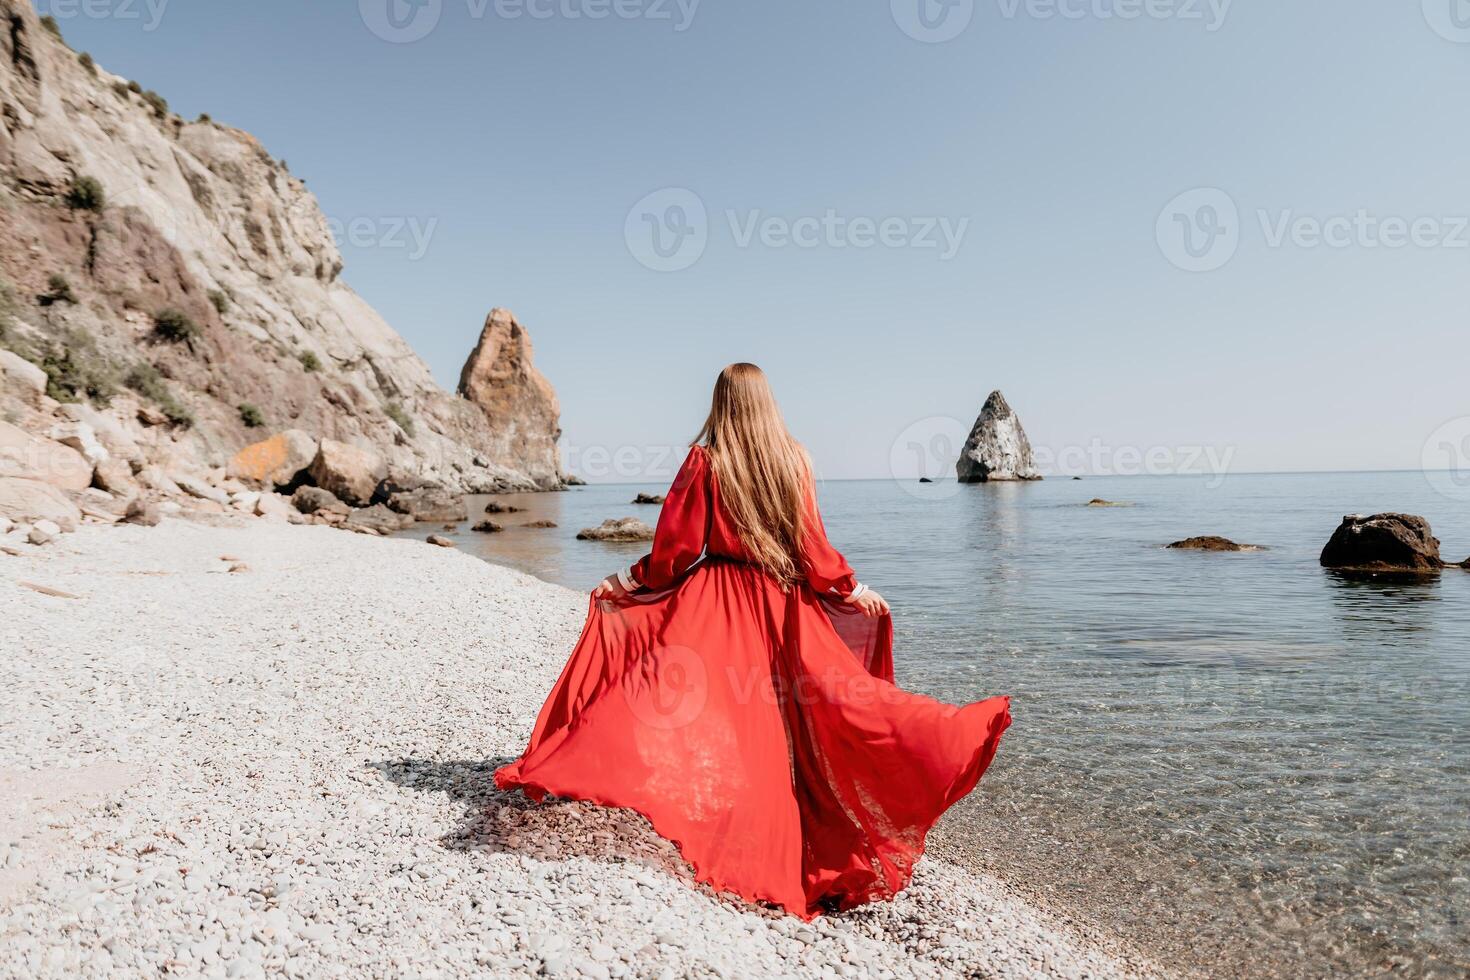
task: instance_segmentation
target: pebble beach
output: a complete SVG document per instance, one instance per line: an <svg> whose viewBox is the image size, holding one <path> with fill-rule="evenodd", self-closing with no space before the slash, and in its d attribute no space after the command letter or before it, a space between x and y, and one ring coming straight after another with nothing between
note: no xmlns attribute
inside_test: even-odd
<svg viewBox="0 0 1470 980"><path fill-rule="evenodd" d="M0 556L0 698L0 975L41 977L186 976L586 976L1161 977L1157 968L1061 913L1029 905L1002 881L928 857L899 900L808 923L723 898L695 884L676 851L635 815L568 801L538 805L493 787L492 771L518 753L586 615L585 595L421 541L222 517L212 524L170 519L157 528L88 526L50 546Z"/></svg>

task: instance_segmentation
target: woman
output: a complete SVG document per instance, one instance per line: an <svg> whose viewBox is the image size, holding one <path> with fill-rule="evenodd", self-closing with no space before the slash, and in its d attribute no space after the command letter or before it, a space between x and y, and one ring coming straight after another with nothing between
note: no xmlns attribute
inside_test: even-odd
<svg viewBox="0 0 1470 980"><path fill-rule="evenodd" d="M802 918L893 896L906 884L934 820L978 783L1011 719L1003 696L957 709L893 686L889 605L861 582L825 537L806 453L787 431L765 377L754 364L734 364L719 374L708 419L666 497L651 554L597 586L581 638L543 707L524 756L495 774L500 788L521 788L536 801L550 794L636 810L679 847L701 881L751 902L771 902Z"/></svg>

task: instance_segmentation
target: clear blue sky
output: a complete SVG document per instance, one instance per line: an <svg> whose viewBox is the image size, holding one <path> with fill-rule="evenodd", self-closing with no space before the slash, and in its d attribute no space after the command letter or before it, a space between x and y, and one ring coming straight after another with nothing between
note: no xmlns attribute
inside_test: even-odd
<svg viewBox="0 0 1470 980"><path fill-rule="evenodd" d="M1003 388L1037 445L1056 450L1213 446L1236 470L1417 468L1426 438L1447 420L1467 415L1470 159L1470 36L1436 0L1346 4L1332 0L982 0L930 5L920 21L911 0L700 1L634 0L429 0L422 10L391 0L414 43L392 43L386 0L199 2L42 0L77 49L163 93L183 115L205 113L253 132L313 188L331 218L361 225L356 242L344 241L347 280L381 310L451 388L489 307L509 306L532 332L539 366L559 390L573 469L587 449L683 444L699 427L713 374L729 360L755 360L771 373L791 425L829 477L886 475L895 440L968 425L991 388ZM668 227L702 227L703 253L687 269L654 272L636 201L669 187L691 190L709 217L669 211L667 194L643 210ZM804 236L830 210L842 220L899 218L885 244L859 226L784 243L780 227L745 238L751 219L778 218ZM1311 222L1362 213L1374 220L1337 228L1341 248L1313 242ZM1171 199L1196 187L1223 190L1238 219L1198 195L1166 214ZM391 234L400 220L430 234L425 251ZM1381 219L1429 219L1403 247L1404 230ZM953 256L937 228L966 223ZM1204 257L1192 260L1180 242L1186 229Z"/></svg>

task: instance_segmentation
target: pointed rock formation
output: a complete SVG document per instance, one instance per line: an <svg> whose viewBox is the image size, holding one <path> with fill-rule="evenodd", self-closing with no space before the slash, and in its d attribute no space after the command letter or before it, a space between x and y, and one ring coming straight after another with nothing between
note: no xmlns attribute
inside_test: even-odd
<svg viewBox="0 0 1470 980"><path fill-rule="evenodd" d="M956 466L958 480L962 483L975 483L997 481L1040 480L1041 476L1035 469L1031 447L1019 420L999 390L991 392L975 423Z"/></svg>
<svg viewBox="0 0 1470 980"><path fill-rule="evenodd" d="M556 443L560 436L558 400L550 383L533 367L530 337L508 309L498 308L491 310L475 348L464 365L458 388L459 394L482 410L494 435L494 444L480 447L498 464L528 475L541 489L552 489L563 485Z"/></svg>

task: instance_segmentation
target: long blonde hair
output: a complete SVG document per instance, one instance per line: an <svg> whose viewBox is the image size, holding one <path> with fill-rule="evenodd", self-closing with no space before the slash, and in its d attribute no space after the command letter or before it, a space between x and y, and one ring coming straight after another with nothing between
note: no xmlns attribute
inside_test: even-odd
<svg viewBox="0 0 1470 980"><path fill-rule="evenodd" d="M784 584L802 576L799 557L805 529L803 515L811 481L811 464L806 452L787 430L765 374L753 363L736 363L723 368L715 384L710 413L695 441L705 444L716 479L722 504L736 525L740 540L755 562Z"/></svg>

